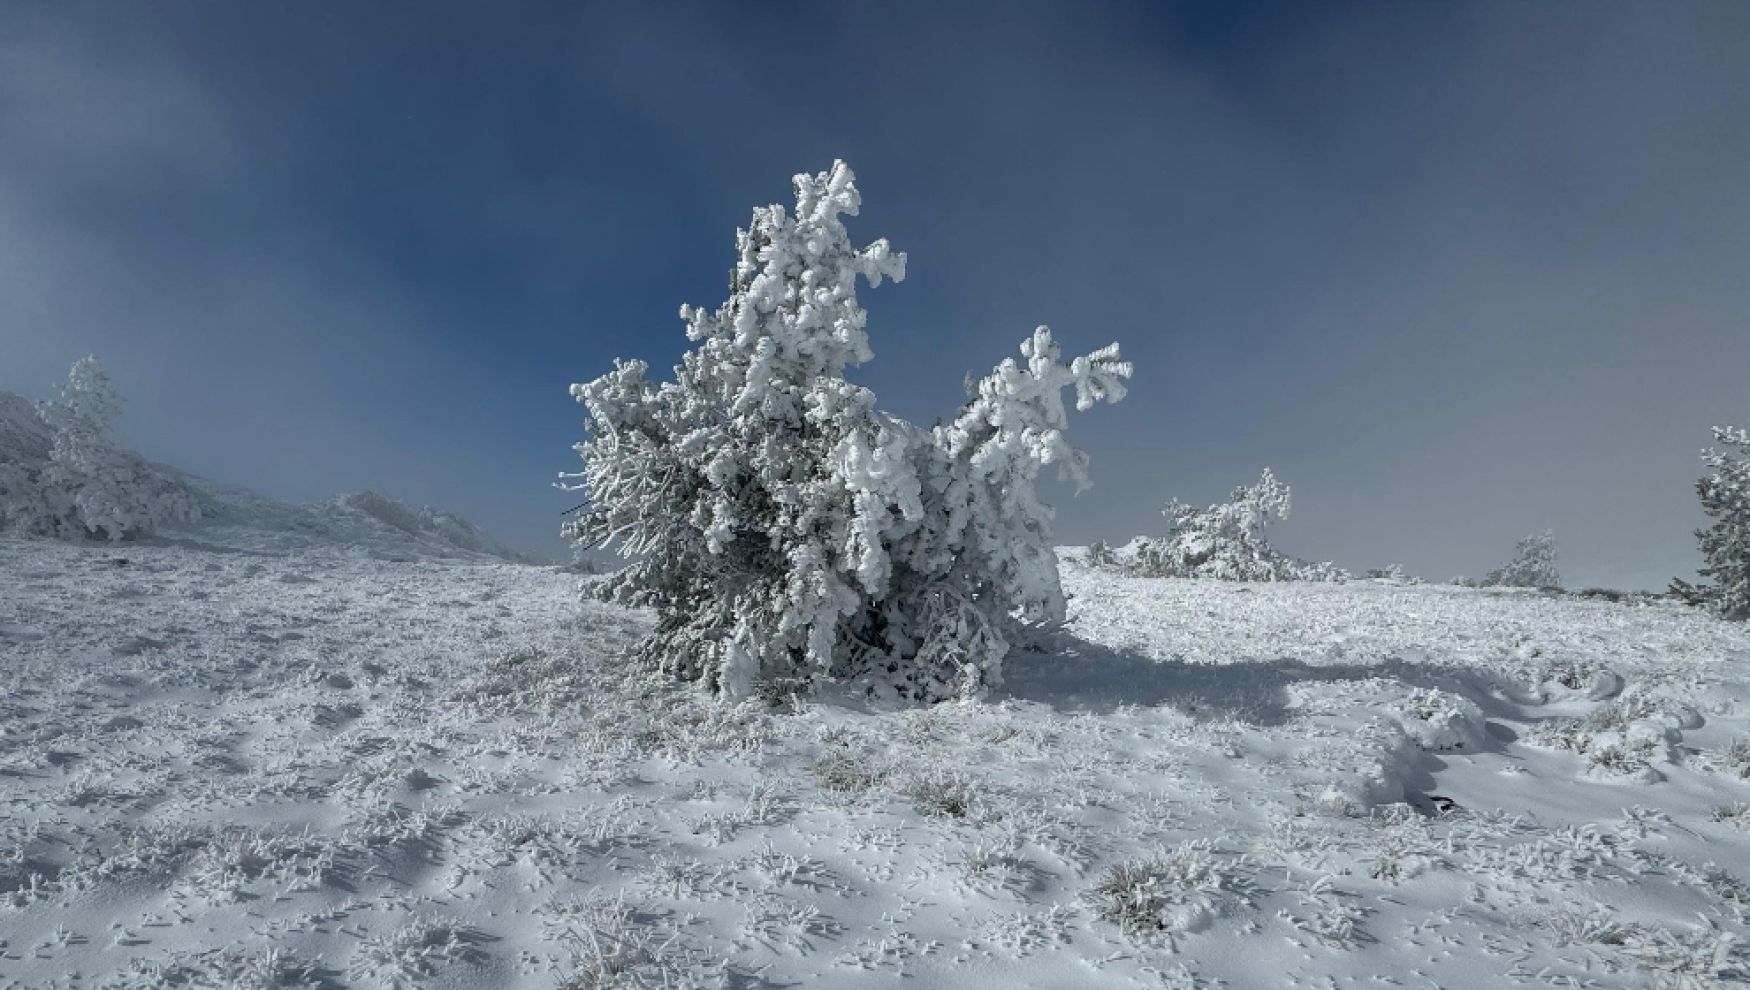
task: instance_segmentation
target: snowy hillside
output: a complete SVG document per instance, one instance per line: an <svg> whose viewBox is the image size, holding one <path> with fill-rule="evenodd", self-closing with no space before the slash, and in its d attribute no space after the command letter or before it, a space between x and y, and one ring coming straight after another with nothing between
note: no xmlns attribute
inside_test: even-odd
<svg viewBox="0 0 1750 990"><path fill-rule="evenodd" d="M1116 577L1065 564L1072 619L1057 640L1010 658L1006 686L989 702L877 711L846 697L730 707L628 672L618 657L649 628L645 614L577 600L574 577L478 555L387 560L344 543L382 519L368 499L342 510L296 510L274 538L222 523L191 539L112 547L0 538L0 928L0 987L887 987L902 973L917 987L1717 987L1743 978L1750 888L1750 631L1687 608L1384 583L1260 585ZM272 514L206 488L209 497L259 519Z"/></svg>
<svg viewBox="0 0 1750 990"><path fill-rule="evenodd" d="M381 556L403 559L425 556L486 555L524 563L528 557L500 544L468 521L430 508L415 508L371 491L340 495L317 505L292 505L268 498L241 487L213 481L146 460L127 450L119 452L140 476L148 476L175 495L185 496L200 512L196 523L166 527L165 538L202 539L202 534L215 529L227 532L226 540L275 548L351 543ZM15 465L34 475L49 462L53 437L31 402L15 394L0 391L0 465ZM0 483L0 500L7 496Z"/></svg>
<svg viewBox="0 0 1750 990"><path fill-rule="evenodd" d="M51 436L47 427L38 416L34 404L18 395L0 389L0 458L12 459L22 464L37 466L47 462L50 456Z"/></svg>

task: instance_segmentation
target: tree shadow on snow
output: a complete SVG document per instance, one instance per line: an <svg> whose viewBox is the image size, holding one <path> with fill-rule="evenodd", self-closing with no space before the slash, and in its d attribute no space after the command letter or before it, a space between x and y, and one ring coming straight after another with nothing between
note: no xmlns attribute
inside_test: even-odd
<svg viewBox="0 0 1750 990"><path fill-rule="evenodd" d="M1110 713L1122 707L1170 707L1199 718L1229 718L1260 726L1282 725L1292 719L1288 688L1295 683L1374 679L1392 679L1417 688L1437 688L1465 696L1491 717L1518 716L1514 707L1494 694L1496 686L1478 672L1453 666L1390 659L1368 664L1310 664L1294 658L1245 658L1226 663L1195 663L1172 659L1156 659L1092 642L1068 632L1059 632L1042 644L1013 651L1003 663L1004 686L995 697L1043 703L1060 712Z"/></svg>

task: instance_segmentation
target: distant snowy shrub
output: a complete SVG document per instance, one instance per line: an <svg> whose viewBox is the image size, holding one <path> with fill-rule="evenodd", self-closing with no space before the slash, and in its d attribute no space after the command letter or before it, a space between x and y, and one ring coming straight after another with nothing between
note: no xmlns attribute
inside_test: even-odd
<svg viewBox="0 0 1750 990"><path fill-rule="evenodd" d="M1382 568L1372 568L1365 571L1362 576L1367 579L1384 581L1396 584L1402 584L1415 585L1424 583L1422 578L1417 577L1407 574L1401 565L1394 563Z"/></svg>
<svg viewBox="0 0 1750 990"><path fill-rule="evenodd" d="M1704 559L1700 574L1712 583L1697 585L1679 579L1672 582L1671 592L1689 603L1709 606L1728 619L1740 621L1750 619L1750 430L1716 426L1712 432L1718 447L1702 451L1702 460L1711 473L1698 480L1696 487L1703 512L1715 522L1696 533Z"/></svg>
<svg viewBox="0 0 1750 990"><path fill-rule="evenodd" d="M856 249L840 218L859 211L860 197L850 168L840 161L824 173L795 176L795 212L776 205L755 209L749 229L737 231L739 261L731 274L729 298L714 312L682 307L695 349L685 354L672 382L651 383L644 361L617 361L613 372L571 390L589 412L581 478L590 500L566 532L585 546L610 545L635 562L598 586L603 598L656 609L658 626L642 647L644 658L663 671L735 699L753 697L764 682L850 681L877 695L927 702L976 696L1000 680L1000 663L1021 625L1061 622L1066 609L1051 534L1052 509L1039 500L1034 481L1046 465L1084 486L1086 457L1068 444L1062 389L1075 388L1078 409L1121 398L1131 369L1113 345L1066 362L1045 326L1021 344L1022 361L1006 360L970 388L971 398L951 420L927 431L877 409L874 393L845 379L845 370L872 357L855 282L903 278L906 258L882 240Z"/></svg>
<svg viewBox="0 0 1750 990"><path fill-rule="evenodd" d="M1510 561L1487 574L1479 584L1484 587L1561 588L1561 579L1556 565L1557 547L1553 532L1547 531L1540 533L1533 533L1520 540L1516 547L1515 555Z"/></svg>
<svg viewBox="0 0 1750 990"><path fill-rule="evenodd" d="M1655 606L1671 600L1673 596L1668 592L1590 588L1576 593L1577 597L1603 600L1632 607L1640 607Z"/></svg>
<svg viewBox="0 0 1750 990"><path fill-rule="evenodd" d="M1266 468L1257 484L1236 486L1227 501L1200 509L1175 499L1162 511L1168 522L1168 532L1164 537L1139 539L1134 545L1132 569L1149 576L1210 578L1240 581L1345 580L1349 575L1330 563L1314 564L1284 556L1269 545L1264 532L1270 522L1286 519L1291 508L1291 491Z"/></svg>
<svg viewBox="0 0 1750 990"><path fill-rule="evenodd" d="M109 432L120 412L121 402L110 380L93 356L74 362L58 399L40 404L37 415L53 435L48 461L33 472L25 463L0 464L0 525L32 533L65 537L96 537L114 541L144 536L162 526L199 519L199 507L189 493L162 476L139 457L114 445Z"/></svg>

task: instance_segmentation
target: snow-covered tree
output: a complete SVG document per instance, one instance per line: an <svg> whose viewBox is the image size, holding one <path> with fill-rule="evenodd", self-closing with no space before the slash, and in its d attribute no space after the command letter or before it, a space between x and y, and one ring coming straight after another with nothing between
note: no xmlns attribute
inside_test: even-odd
<svg viewBox="0 0 1750 990"><path fill-rule="evenodd" d="M1523 587L1528 588L1561 587L1561 579L1556 565L1557 545L1552 531L1529 534L1518 542L1514 556L1510 561L1487 574L1479 584L1483 587Z"/></svg>
<svg viewBox="0 0 1750 990"><path fill-rule="evenodd" d="M975 696L1000 680L1000 663L1019 625L1062 621L1065 607L1050 535L1051 509L1038 500L1033 482L1044 465L1084 485L1086 457L1067 443L1062 389L1075 387L1078 409L1121 398L1130 369L1113 345L1067 363L1044 326L1020 347L1024 363L1008 359L971 388L971 398L954 418L928 432L878 409L872 392L845 379L845 370L872 357L856 283L903 279L906 257L881 240L856 248L840 218L858 214L860 198L851 169L839 161L828 172L795 176L796 208L756 207L749 229L739 230L728 299L714 311L681 307L694 348L684 355L672 382L652 383L644 361L617 361L609 374L571 390L589 412L578 485L590 500L566 532L585 546L610 545L635 562L599 586L604 597L655 608L659 624L642 651L658 668L732 697L830 679L856 682L873 693L926 701Z"/></svg>
<svg viewBox="0 0 1750 990"><path fill-rule="evenodd" d="M1712 583L1698 586L1680 581L1673 582L1673 590L1686 599L1711 606L1727 619L1750 620L1750 431L1741 428L1715 427L1712 434L1718 447L1703 450L1702 459L1709 472L1696 485L1703 512L1714 521L1709 527L1696 531L1704 561L1700 573Z"/></svg>
<svg viewBox="0 0 1750 990"><path fill-rule="evenodd" d="M108 434L121 409L120 399L107 375L93 356L75 361L58 399L42 403L37 412L54 434L49 462L36 480L38 504L34 528L53 531L65 535L85 535L117 540L142 536L165 524L198 519L199 509L185 491L164 481L136 456L114 445Z"/></svg>
<svg viewBox="0 0 1750 990"><path fill-rule="evenodd" d="M1088 546L1086 556L1087 563L1096 567L1113 567L1119 565L1119 559L1111 546L1104 541L1096 540Z"/></svg>
<svg viewBox="0 0 1750 990"><path fill-rule="evenodd" d="M1348 576L1332 564L1314 564L1287 557L1270 546L1264 535L1267 524L1288 518L1291 507L1291 490L1265 468L1257 484L1236 486L1227 501L1201 509L1175 499L1162 511L1169 524L1165 537L1139 539L1135 544L1131 568L1149 576L1209 578L1242 581L1339 580Z"/></svg>

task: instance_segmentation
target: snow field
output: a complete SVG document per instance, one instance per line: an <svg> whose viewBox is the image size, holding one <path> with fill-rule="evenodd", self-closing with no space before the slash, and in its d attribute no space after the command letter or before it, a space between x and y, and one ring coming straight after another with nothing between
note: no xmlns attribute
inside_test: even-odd
<svg viewBox="0 0 1750 990"><path fill-rule="evenodd" d="M235 530L203 530L199 541L92 547L0 537L0 887L0 987L434 987L891 986L1012 987L1723 986L1744 978L1750 847L1750 632L1688 608L1373 582L1248 584L1118 577L1084 568L1066 552L1067 628L1008 659L1005 686L984 703L882 709L842 695L724 705L627 669L617 660L649 627L643 614L577 600L575 576L479 557L393 559L323 544L296 545Z"/></svg>

